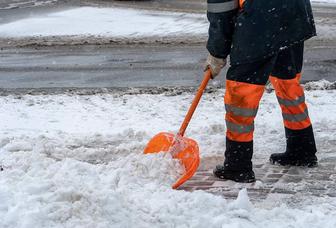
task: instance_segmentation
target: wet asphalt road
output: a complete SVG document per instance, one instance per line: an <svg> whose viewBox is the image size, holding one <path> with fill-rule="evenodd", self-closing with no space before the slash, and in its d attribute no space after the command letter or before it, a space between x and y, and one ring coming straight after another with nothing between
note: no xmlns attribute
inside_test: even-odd
<svg viewBox="0 0 336 228"><path fill-rule="evenodd" d="M195 86L200 82L202 75L202 66L207 52L204 45L164 46L126 46L89 46L57 47L53 48L45 47L11 49L5 49L0 52L0 88L30 88L53 87L143 87L170 86ZM336 44L330 44L326 47L315 44L312 46L308 45L306 49L303 81L319 80L323 78L335 82L336 68ZM225 70L215 84L224 85Z"/></svg>
<svg viewBox="0 0 336 228"><path fill-rule="evenodd" d="M188 86L197 86L202 78L202 65L207 54L204 43L196 45L130 45L126 46L120 45L89 46L91 45L51 47L33 47L21 48L9 47L0 50L0 88L67 88L71 87L82 88L88 88L107 87L111 88L122 87ZM134 2L129 3L110 1L102 1L30 0L16 1L21 3L26 1L27 5L9 5L16 0L3 0L0 4L0 23L5 23L32 14L60 10L73 7L77 5L102 5L107 6L116 4L120 5L129 4L134 6ZM303 81L326 79L335 82L336 68L336 41L330 41L311 41L307 43L306 48L304 71ZM136 7L147 8L178 8L185 1L160 0L156 1L142 2ZM188 7L196 11L203 10L203 0L190 0ZM333 11L328 8L323 8L317 11L320 17L333 15ZM225 70L219 79L211 83L221 87L224 83ZM3 9L6 7L14 7L10 9ZM42 4L35 5L37 1ZM3 1L7 2L7 6Z"/></svg>
<svg viewBox="0 0 336 228"><path fill-rule="evenodd" d="M32 16L63 10L73 8L81 5L79 0L0 0L0 24L7 23L17 20Z"/></svg>

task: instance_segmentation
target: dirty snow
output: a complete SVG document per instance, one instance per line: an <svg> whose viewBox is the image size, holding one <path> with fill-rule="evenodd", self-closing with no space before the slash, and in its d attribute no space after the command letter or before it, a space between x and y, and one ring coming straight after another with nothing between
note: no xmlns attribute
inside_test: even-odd
<svg viewBox="0 0 336 228"><path fill-rule="evenodd" d="M6 24L0 26L0 37L20 37L43 36L69 36L88 35L114 37L123 37L127 38L131 37L172 36L177 36L203 34L207 34L207 26L206 15L192 14L188 13L170 13L151 11L115 8L104 8L82 7L79 8L43 15L36 17L29 18Z"/></svg>
<svg viewBox="0 0 336 228"><path fill-rule="evenodd" d="M318 3L323 4L327 3L336 4L336 0L313 0L310 2L314 3Z"/></svg>
<svg viewBox="0 0 336 228"><path fill-rule="evenodd" d="M193 38L197 36L205 39L208 31L208 24L205 13L200 14L194 13L178 13L128 9L114 8L104 8L83 7L54 13L44 14L0 25L0 38L26 38L51 36L62 37L74 36L78 39L83 36L88 37L126 39L154 38L185 37ZM319 38L326 39L332 39L336 37L336 26L333 20L316 18L316 21Z"/></svg>
<svg viewBox="0 0 336 228"><path fill-rule="evenodd" d="M143 94L136 95L101 94L93 95L29 95L0 97L0 164L4 169L0 174L0 227L247 227L319 227L332 228L336 227L336 198L311 199L306 197L298 206L282 204L281 199L274 199L267 202L268 207L251 203L246 190L242 190L236 200L232 201L202 191L190 192L172 190L170 186L176 179L182 170L178 163L165 154L143 155L142 151L151 136L161 131L176 131L192 98L192 94L187 93L177 96ZM205 95L186 134L199 142L202 157L222 155L225 145L223 89ZM264 93L256 121L255 141L256 146L255 158L266 160L272 151L282 151L285 143L281 115L274 93ZM306 93L310 114L313 121L320 158L334 150L329 145L336 138L335 102L336 90L311 90Z"/></svg>
<svg viewBox="0 0 336 228"><path fill-rule="evenodd" d="M1 10L6 10L20 8L27 8L37 6L41 6L51 4L56 2L58 0L13 0L8 2L8 1L3 3L0 7Z"/></svg>

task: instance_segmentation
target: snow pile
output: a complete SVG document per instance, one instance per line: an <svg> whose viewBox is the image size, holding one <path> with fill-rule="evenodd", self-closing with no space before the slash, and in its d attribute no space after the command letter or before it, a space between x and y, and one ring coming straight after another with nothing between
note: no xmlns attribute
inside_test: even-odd
<svg viewBox="0 0 336 228"><path fill-rule="evenodd" d="M2 148L0 160L6 163L5 171L0 172L0 227L99 227L200 227L238 227L243 226L248 228L261 227L335 227L336 205L335 201L314 206L309 206L299 209L293 209L284 205L270 209L258 208L252 205L244 188L240 193L236 201L227 202L224 198L200 191L193 192L175 191L169 187L179 173L171 171L179 167L176 162L162 154L154 155L142 155L134 153L105 164L92 164L71 159L55 160L46 156L38 146L30 151L24 145L22 149L15 142L16 152L9 152Z"/></svg>
<svg viewBox="0 0 336 228"><path fill-rule="evenodd" d="M336 82L332 82L323 79L323 80L316 81L310 82L304 84L304 88L307 90L335 90L336 88Z"/></svg>
<svg viewBox="0 0 336 228"><path fill-rule="evenodd" d="M170 13L129 9L83 7L64 11L21 20L6 24L0 26L0 37L23 37L46 36L98 36L124 38L137 37L173 36L200 35L206 35L208 24L206 20L206 15L178 13Z"/></svg>
<svg viewBox="0 0 336 228"><path fill-rule="evenodd" d="M51 4L57 2L57 0L13 0L15 1L11 0L13 1L8 1L2 4L4 5L0 7L0 9L5 10L14 9L19 7L22 8L27 8L37 6L41 6Z"/></svg>
<svg viewBox="0 0 336 228"><path fill-rule="evenodd" d="M47 37L49 42L65 39L78 40L85 38L87 42L92 40L99 39L103 40L109 38L115 41L140 40L143 42L147 40L152 41L175 39L179 38L186 42L189 39L198 41L206 39L208 31L208 23L205 13L194 13L164 12L140 10L115 8L105 8L82 7L55 13L52 13L24 19L1 25L0 26L0 37L20 39L28 38L35 39ZM317 17L316 21L319 38L328 39L334 39L336 35L335 25L332 18L321 18Z"/></svg>
<svg viewBox="0 0 336 228"><path fill-rule="evenodd" d="M172 190L170 186L174 183L182 170L179 164L166 154L142 155L143 148L151 137L160 131L173 131L177 130L193 95L188 93L177 96L151 95L145 94L133 96L129 95L107 94L78 96L68 95L29 96L31 95L0 97L0 165L5 168L0 173L0 227L171 227L299 227L334 228L336 224L336 202L334 198L317 199L307 198L302 200L300 206L281 205L281 199L270 199L263 203L253 205L250 201L246 190L242 190L236 200L228 201L221 197L201 191L189 192ZM188 136L199 142L202 157L217 155L221 155L225 146L224 107L222 97L225 91L219 90L204 96L187 132ZM285 147L281 114L274 93L266 94L263 98L256 122L255 140L256 144L256 157L266 161L270 151L280 151ZM333 143L335 139L336 122L334 116L329 114L336 112L336 90L323 91L307 91L307 101L316 132L316 138L322 159L325 153L333 153Z"/></svg>
<svg viewBox="0 0 336 228"><path fill-rule="evenodd" d="M1 159L5 170L0 173L0 203L1 227L51 227L64 225L70 227L126 227L139 225L144 228L146 223L150 224L152 218L160 209L160 205L155 205L166 191L171 191L170 186L180 174L181 170L180 164L165 154L152 155L130 154L107 164L92 164L71 159L55 160L42 153L38 145L28 152L26 146L20 147L21 143L11 142L1 150ZM153 213L146 218L140 215L147 212ZM6 152L6 148L15 148L15 152ZM143 217L150 221L141 221Z"/></svg>
<svg viewBox="0 0 336 228"><path fill-rule="evenodd" d="M336 0L312 0L313 3L318 3L323 4L327 3L336 4Z"/></svg>

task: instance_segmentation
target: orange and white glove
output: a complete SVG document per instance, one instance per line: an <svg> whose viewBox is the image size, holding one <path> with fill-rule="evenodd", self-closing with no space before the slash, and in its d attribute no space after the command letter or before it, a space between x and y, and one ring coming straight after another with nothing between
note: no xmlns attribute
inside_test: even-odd
<svg viewBox="0 0 336 228"><path fill-rule="evenodd" d="M227 60L225 59L217 58L209 54L205 63L205 71L209 69L210 69L212 75L212 79L213 79L221 72L222 68L226 66Z"/></svg>

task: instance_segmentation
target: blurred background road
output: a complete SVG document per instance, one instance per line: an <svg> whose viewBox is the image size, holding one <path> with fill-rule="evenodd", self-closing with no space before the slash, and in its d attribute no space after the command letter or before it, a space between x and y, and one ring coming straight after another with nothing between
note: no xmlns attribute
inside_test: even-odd
<svg viewBox="0 0 336 228"><path fill-rule="evenodd" d="M173 86L197 86L202 78L202 65L207 54L204 42L194 44L169 44L123 45L119 44L111 45L34 46L20 47L7 45L0 50L0 88L91 88L103 87L112 88ZM120 1L74 0L70 1L64 0L1 0L0 5L0 24L6 23L28 17L83 6L120 7L190 12L205 12L205 0L164 0L142 1ZM326 40L314 39L306 43L306 49L303 82L324 79L335 81L336 69L336 40L330 39ZM314 5L314 12L319 21L328 20L336 23L336 8ZM225 70L219 79L212 82L212 86L224 87Z"/></svg>

